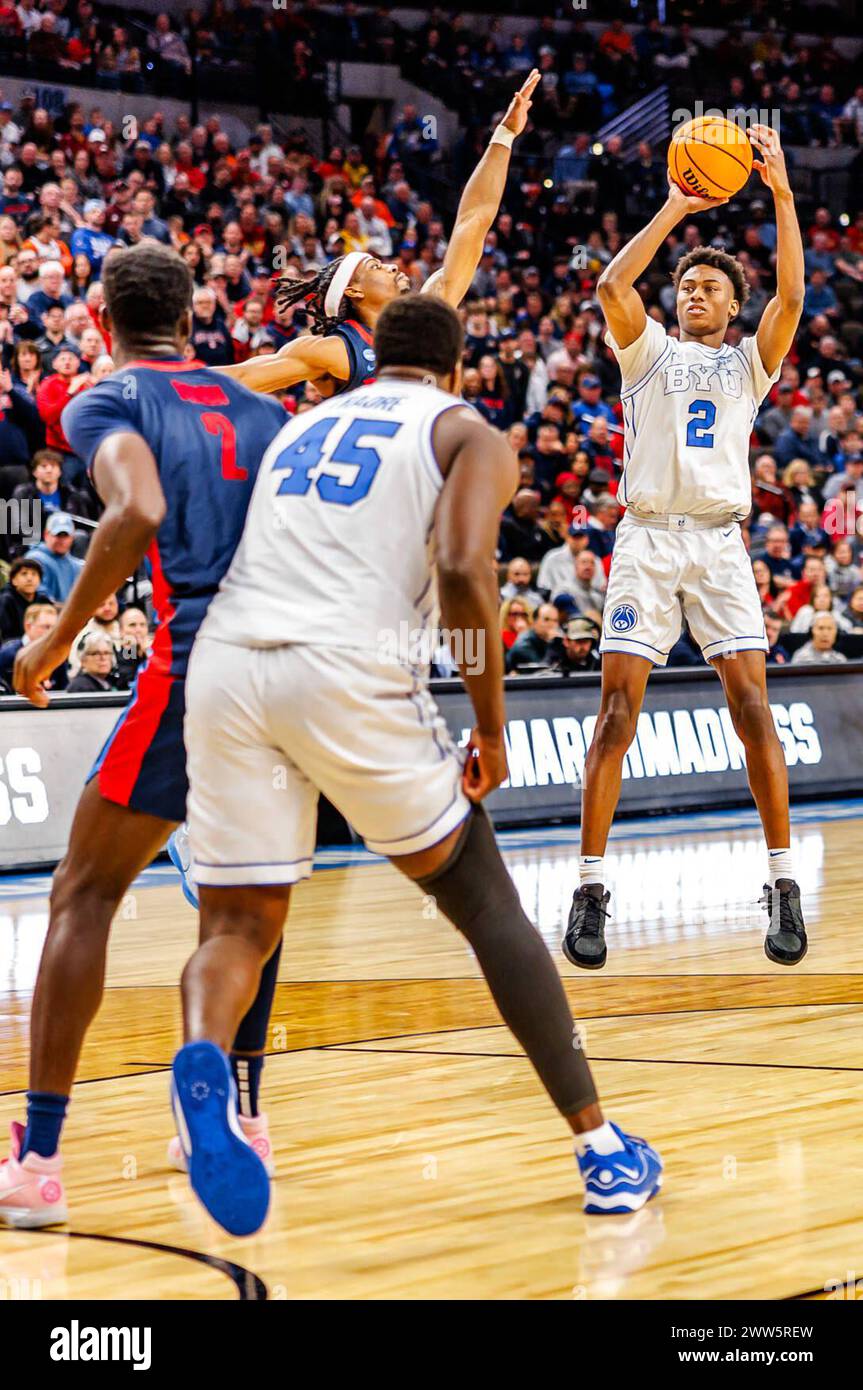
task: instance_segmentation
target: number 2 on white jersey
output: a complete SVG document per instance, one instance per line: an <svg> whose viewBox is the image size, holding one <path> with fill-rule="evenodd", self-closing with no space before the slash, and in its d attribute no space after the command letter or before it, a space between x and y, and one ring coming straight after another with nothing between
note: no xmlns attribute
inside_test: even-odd
<svg viewBox="0 0 863 1390"><path fill-rule="evenodd" d="M712 431L716 417L716 406L711 400L703 399L697 399L691 403L686 438L686 447L705 448L712 448L714 444L714 439Z"/></svg>

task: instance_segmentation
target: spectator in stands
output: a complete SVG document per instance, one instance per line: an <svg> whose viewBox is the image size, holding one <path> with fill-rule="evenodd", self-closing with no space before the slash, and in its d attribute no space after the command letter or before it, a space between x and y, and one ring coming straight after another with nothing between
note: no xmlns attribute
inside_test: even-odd
<svg viewBox="0 0 863 1390"><path fill-rule="evenodd" d="M562 675L567 675L585 672L594 672L600 669L600 657L596 647L598 631L589 618L581 617L568 621L563 630L562 651L557 668Z"/></svg>
<svg viewBox="0 0 863 1390"><path fill-rule="evenodd" d="M70 554L74 538L74 522L68 514L60 511L52 511L45 524L43 540L27 552L27 558L37 559L42 566L43 576L42 588L52 601L61 604L65 601L79 572L83 566L83 561Z"/></svg>
<svg viewBox="0 0 863 1390"><path fill-rule="evenodd" d="M114 647L109 636L91 632L84 638L80 648L80 670L67 684L67 693L89 693L106 692L113 689Z"/></svg>
<svg viewBox="0 0 863 1390"><path fill-rule="evenodd" d="M24 633L24 616L29 606L34 603L48 601L48 597L41 588L42 578L42 568L38 560L20 556L13 560L10 567L8 584L0 590L0 644L22 637Z"/></svg>
<svg viewBox="0 0 863 1390"><path fill-rule="evenodd" d="M812 625L810 640L797 650L792 657L792 665L842 664L848 659L834 648L838 634L838 628L835 618L829 613L824 612L817 615Z"/></svg>
<svg viewBox="0 0 863 1390"><path fill-rule="evenodd" d="M68 668L70 677L77 675L80 665L80 660L85 640L93 634L108 638L116 650L120 643L119 604L116 594L111 594L98 608L73 643L68 660Z"/></svg>
<svg viewBox="0 0 863 1390"><path fill-rule="evenodd" d="M13 693L13 674L15 658L21 648L46 634L55 626L57 619L57 610L53 603L45 601L38 601L29 605L24 614L23 623L23 636L6 641L0 648L0 689L5 688L6 693ZM47 688L61 690L65 688L67 681L67 671L65 662L53 671L50 678L45 684Z"/></svg>
<svg viewBox="0 0 863 1390"><path fill-rule="evenodd" d="M22 385L14 380L10 371L0 367L0 498L8 497L21 482L26 480L26 471L32 451L39 447L43 439L43 426L34 403Z"/></svg>
<svg viewBox="0 0 863 1390"><path fill-rule="evenodd" d="M531 488L521 488L515 495L501 522L500 539L501 560L507 564L511 558L523 557L531 563L538 563L546 552L552 548L551 540L538 524L541 499L539 492Z"/></svg>
<svg viewBox="0 0 863 1390"><path fill-rule="evenodd" d="M520 635L529 629L534 617L534 606L524 599L515 597L505 600L502 604L500 610L500 622L501 636L505 652L508 652Z"/></svg>
<svg viewBox="0 0 863 1390"><path fill-rule="evenodd" d="M114 682L116 688L124 690L131 688L140 669L148 658L152 643L145 612L139 607L130 605L123 610L119 622L119 641L117 649Z"/></svg>
<svg viewBox="0 0 863 1390"><path fill-rule="evenodd" d="M832 554L828 554L825 560L825 567L832 592L842 598L847 598L859 585L863 584L863 570L855 560L853 546L848 538L841 538L836 541Z"/></svg>
<svg viewBox="0 0 863 1390"><path fill-rule="evenodd" d="M86 373L80 371L80 359L72 347L64 345L55 354L51 363L52 371L39 385L36 398L37 408L44 424L47 445L60 453L63 459L63 475L72 486L85 476L85 465L71 450L62 429L61 418L64 409L77 392L90 384Z"/></svg>
<svg viewBox="0 0 863 1390"><path fill-rule="evenodd" d="M555 666L559 660L562 648L561 632L558 611L554 604L544 603L536 610L531 627L517 638L507 654L506 661L506 672L516 673L527 667Z"/></svg>
<svg viewBox="0 0 863 1390"><path fill-rule="evenodd" d="M797 406L792 411L789 426L778 434L775 444L775 459L780 468L784 468L795 459L801 458L807 461L813 469L823 468L825 461L818 447L817 438L813 433L811 408L807 406Z"/></svg>
<svg viewBox="0 0 863 1390"><path fill-rule="evenodd" d="M844 609L843 615L849 625L847 630L856 636L863 635L863 585L859 585L851 593Z"/></svg>
<svg viewBox="0 0 863 1390"><path fill-rule="evenodd" d="M777 664L781 665L788 664L791 659L790 654L781 642L781 638L783 627L782 621L777 615L765 611L764 618L765 631L769 645L766 659L769 664Z"/></svg>
<svg viewBox="0 0 863 1390"><path fill-rule="evenodd" d="M506 575L506 581L501 588L500 595L502 600L521 598L530 604L531 608L536 608L542 601L542 596L533 585L531 567L528 561L522 557L517 557L508 563Z"/></svg>

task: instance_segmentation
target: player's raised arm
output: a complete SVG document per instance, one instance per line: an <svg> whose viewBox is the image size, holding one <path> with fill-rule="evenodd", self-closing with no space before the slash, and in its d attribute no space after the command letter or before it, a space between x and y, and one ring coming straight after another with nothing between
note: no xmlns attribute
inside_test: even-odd
<svg viewBox="0 0 863 1390"><path fill-rule="evenodd" d="M763 157L753 163L774 197L777 231L777 291L763 312L756 339L763 366L771 376L791 348L801 317L805 288L803 244L784 157L777 132L768 126L754 125L749 130L750 139Z"/></svg>
<svg viewBox="0 0 863 1390"><path fill-rule="evenodd" d="M485 239L498 213L507 178L513 140L524 131L531 104L532 95L540 79L540 72L534 68L514 96L505 116L495 131L485 152L463 190L457 211L455 223L442 267L431 276L423 288L423 292L438 295L457 308L468 290L481 259Z"/></svg>
<svg viewBox="0 0 863 1390"><path fill-rule="evenodd" d="M724 203L727 199L708 199L687 195L669 178L669 193L665 204L642 230L623 246L601 275L597 283L597 294L612 336L620 348L627 348L640 337L645 328L646 312L635 286L672 230L684 216L711 209Z"/></svg>
<svg viewBox="0 0 863 1390"><path fill-rule="evenodd" d="M446 477L436 512L435 527L436 564L442 624L450 632L475 634L477 640L462 647L477 653L475 665L460 661L460 670L475 713L476 726L470 739L463 790L470 800L479 801L507 776L503 731L505 719L503 684L503 655L498 620L499 598L493 564L501 513L511 499L518 482L518 462L503 436L466 408L447 412L434 426L434 450Z"/></svg>
<svg viewBox="0 0 863 1390"><path fill-rule="evenodd" d="M154 456L144 439L138 434L120 431L109 435L98 448L93 461L93 480L106 507L91 541L83 567L61 611L57 624L47 635L19 650L14 669L14 687L16 692L42 708L49 703L43 683L67 657L73 641L105 598L116 591L140 564L163 519L166 505Z"/></svg>
<svg viewBox="0 0 863 1390"><path fill-rule="evenodd" d="M350 373L347 349L340 339L332 336L322 337L306 334L287 344L276 353L250 359L243 363L217 367L212 370L228 375L254 391L266 393L285 389L305 381L314 381L328 374L338 380L346 380Z"/></svg>

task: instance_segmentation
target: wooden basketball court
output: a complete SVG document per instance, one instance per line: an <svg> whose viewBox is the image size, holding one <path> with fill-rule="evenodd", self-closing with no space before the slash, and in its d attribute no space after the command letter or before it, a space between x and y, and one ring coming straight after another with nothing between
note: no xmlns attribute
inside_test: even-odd
<svg viewBox="0 0 863 1390"><path fill-rule="evenodd" d="M810 936L810 954L796 970L770 965L763 953L761 832L749 811L619 824L610 849L612 912L607 969L582 975L565 963L556 946L577 874L577 827L507 833L501 840L523 901L555 953L592 1059L608 1116L657 1143L667 1165L662 1197L633 1217L585 1218L568 1133L490 1003L472 955L452 928L389 866L358 850L325 850L313 878L296 891L283 954L264 1087L279 1167L270 1219L260 1235L241 1242L221 1234L164 1159L169 1136L168 1067L179 1038L178 975L195 939L196 921L169 867L156 866L134 887L115 924L104 1006L86 1047L65 1140L70 1227L36 1234L0 1230L0 1293L7 1298L83 1299L392 1298L852 1298L863 1251L863 939L860 929L862 802L795 807L793 843ZM46 879L0 879L0 1125L23 1116L29 1000L46 924Z"/></svg>

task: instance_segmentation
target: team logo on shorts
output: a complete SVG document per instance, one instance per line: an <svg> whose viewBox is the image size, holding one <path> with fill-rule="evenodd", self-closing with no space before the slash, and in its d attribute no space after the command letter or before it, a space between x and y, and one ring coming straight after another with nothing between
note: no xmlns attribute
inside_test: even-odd
<svg viewBox="0 0 863 1390"><path fill-rule="evenodd" d="M625 633L630 631L636 626L638 619L634 606L628 603L624 603L617 606L612 612L609 620L612 631L616 633Z"/></svg>

